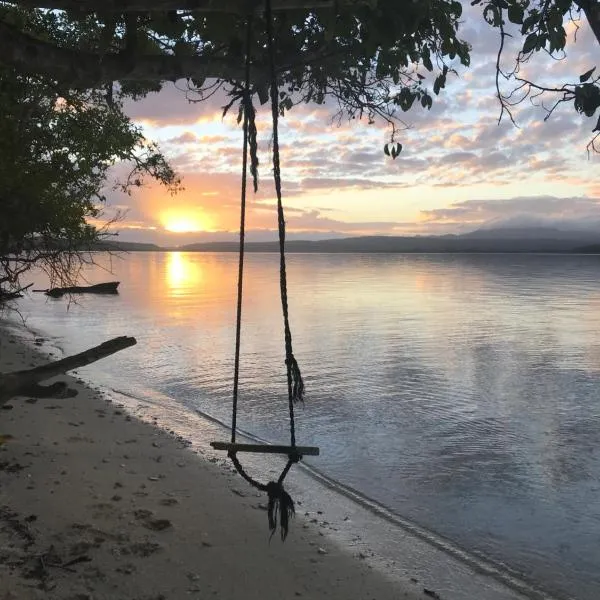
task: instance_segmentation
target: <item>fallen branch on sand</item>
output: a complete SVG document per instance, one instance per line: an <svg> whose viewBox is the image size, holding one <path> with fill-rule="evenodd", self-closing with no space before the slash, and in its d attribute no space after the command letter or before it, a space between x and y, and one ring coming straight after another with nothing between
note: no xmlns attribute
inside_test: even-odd
<svg viewBox="0 0 600 600"><path fill-rule="evenodd" d="M44 365L31 369L0 375L0 407L12 398L18 396L26 396L36 398L67 397L76 395L75 390L70 390L65 382L58 382L45 386L39 385L40 382L65 373L76 368L82 367L136 344L136 339L132 337L122 336L108 341L75 355Z"/></svg>

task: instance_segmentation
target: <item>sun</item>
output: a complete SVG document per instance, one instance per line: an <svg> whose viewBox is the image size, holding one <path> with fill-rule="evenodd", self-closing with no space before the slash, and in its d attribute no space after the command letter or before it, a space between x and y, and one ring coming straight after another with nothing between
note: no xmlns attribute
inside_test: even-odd
<svg viewBox="0 0 600 600"><path fill-rule="evenodd" d="M171 232L178 233L183 233L201 231L205 228L194 219L183 217L175 217L166 221L165 226L164 226L166 230Z"/></svg>
<svg viewBox="0 0 600 600"><path fill-rule="evenodd" d="M180 209L178 210L169 210L160 215L160 220L165 230L175 233L185 233L205 231L210 231L210 224L208 220L201 210Z"/></svg>

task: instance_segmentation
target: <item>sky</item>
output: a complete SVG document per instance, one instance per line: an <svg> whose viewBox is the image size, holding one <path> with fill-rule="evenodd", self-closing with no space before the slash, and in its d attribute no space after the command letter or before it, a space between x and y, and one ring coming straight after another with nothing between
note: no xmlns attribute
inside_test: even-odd
<svg viewBox="0 0 600 600"><path fill-rule="evenodd" d="M466 4L460 36L472 45L471 67L452 76L430 111L418 106L400 115L409 127L396 138L404 147L396 161L384 155L383 148L391 132L383 122L370 125L364 120L336 122L334 107L311 105L295 106L280 122L283 195L289 239L317 239L363 235L432 235L469 232L482 227L547 225L566 229L600 227L600 182L596 177L600 156L586 151L596 121L577 114L570 103L561 107L545 122L545 109L526 100L515 111L516 127L506 117L498 124L500 109L494 86L498 34L483 22L480 8ZM183 189L175 195L155 184L146 185L128 196L110 189L104 213L107 219L119 211L124 215L116 227L122 241L142 241L174 246L193 242L235 239L239 226L242 132L236 121L236 109L223 120L221 107L226 103L225 95L200 103L189 103L182 85L167 84L162 91L126 105L126 113L141 126L147 139L155 141L182 178ZM600 48L585 20L568 27L567 56L560 62L541 55L525 67L525 74L535 80L556 84L577 80L580 75L597 64ZM258 107L259 158L261 162L259 193L249 195L247 226L249 240L275 239L277 223L274 190L270 167L270 107ZM504 65L508 67L511 55L509 48Z"/></svg>

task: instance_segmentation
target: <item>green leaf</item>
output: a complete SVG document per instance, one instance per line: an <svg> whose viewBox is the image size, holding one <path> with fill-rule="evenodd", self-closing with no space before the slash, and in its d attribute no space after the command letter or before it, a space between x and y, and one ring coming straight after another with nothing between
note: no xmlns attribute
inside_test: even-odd
<svg viewBox="0 0 600 600"><path fill-rule="evenodd" d="M429 53L427 51L427 53L423 55L423 64L427 70L431 72L433 69L433 67Z"/></svg>
<svg viewBox="0 0 600 600"><path fill-rule="evenodd" d="M522 52L526 54L536 49L538 41L538 35L535 33L533 33L528 35L523 45Z"/></svg>
<svg viewBox="0 0 600 600"><path fill-rule="evenodd" d="M518 4L511 4L508 8L508 17L511 22L517 24L522 24L524 17L524 9Z"/></svg>
<svg viewBox="0 0 600 600"><path fill-rule="evenodd" d="M436 95L439 95L440 90L445 87L446 77L447 76L443 73L438 76L434 82L433 90Z"/></svg>
<svg viewBox="0 0 600 600"><path fill-rule="evenodd" d="M257 92L261 105L263 105L267 103L269 99L268 88L266 84L257 88Z"/></svg>
<svg viewBox="0 0 600 600"><path fill-rule="evenodd" d="M597 67L593 67L593 68L589 70L580 76L580 83L584 83L590 79L596 68Z"/></svg>
<svg viewBox="0 0 600 600"><path fill-rule="evenodd" d="M535 14L531 14L526 18L524 19L523 24L521 28L521 32L523 35L532 28L533 28L538 20L539 16Z"/></svg>
<svg viewBox="0 0 600 600"><path fill-rule="evenodd" d="M389 144L385 144L384 147L384 153L386 156L390 156Z"/></svg>

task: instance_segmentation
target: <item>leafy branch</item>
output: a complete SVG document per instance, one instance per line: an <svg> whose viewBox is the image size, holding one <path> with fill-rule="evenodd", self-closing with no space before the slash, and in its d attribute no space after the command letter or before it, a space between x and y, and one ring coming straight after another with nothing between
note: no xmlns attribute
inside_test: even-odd
<svg viewBox="0 0 600 600"><path fill-rule="evenodd" d="M527 100L545 111L545 121L551 117L559 106L570 103L578 113L590 118L594 117L600 106L600 76L594 76L595 66L579 76L578 81L554 86L537 83L521 75L524 65L529 62L536 53L543 52L554 60L560 61L566 57L565 49L567 42L565 23L573 23L578 31L577 22L582 12L588 19L596 36L600 35L600 30L595 27L590 5L583 1L575 2L563 0L540 0L536 2L527 0L472 0L473 5L483 4L483 17L489 25L499 30L499 44L496 60L496 94L500 104L499 123L505 114L516 125L512 109ZM518 26L523 42L514 60L512 69L507 71L502 68L502 60L507 44L507 40L516 36L507 31L507 27L514 29ZM597 141L600 134L600 115L593 129L594 136L587 145L587 151L598 151ZM501 85L502 80L516 83L509 92L504 92ZM545 101L550 96L550 103Z"/></svg>

